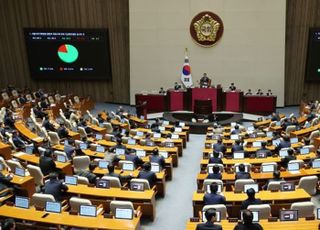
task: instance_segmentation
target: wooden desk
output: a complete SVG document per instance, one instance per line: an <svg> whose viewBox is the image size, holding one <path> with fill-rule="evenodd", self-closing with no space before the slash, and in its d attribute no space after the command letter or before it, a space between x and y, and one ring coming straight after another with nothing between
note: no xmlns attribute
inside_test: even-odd
<svg viewBox="0 0 320 230"><path fill-rule="evenodd" d="M38 135L29 130L22 121L16 121L14 125L15 125L15 127L19 132L22 135L28 139L32 141L37 143L41 143L43 142L43 138L38 136Z"/></svg>
<svg viewBox="0 0 320 230"><path fill-rule="evenodd" d="M312 126L308 128L307 128L292 132L291 133L290 135L294 137L296 136L297 137L301 137L309 135L310 133L319 129L320 128L320 124Z"/></svg>
<svg viewBox="0 0 320 230"><path fill-rule="evenodd" d="M99 133L103 135L106 134L106 128L100 127L96 125L90 125L89 127L94 131Z"/></svg>
<svg viewBox="0 0 320 230"><path fill-rule="evenodd" d="M71 131L73 130L68 130L68 136L74 140L80 140L80 134L77 132Z"/></svg>
<svg viewBox="0 0 320 230"><path fill-rule="evenodd" d="M34 178L30 176L22 177L14 175L13 179L10 182L16 185L17 185L23 189L27 191L28 197L32 197L32 196L35 192L35 183Z"/></svg>
<svg viewBox="0 0 320 230"><path fill-rule="evenodd" d="M0 155L6 160L10 159L12 158L11 153L12 155L11 145L6 144L0 141Z"/></svg>
<svg viewBox="0 0 320 230"><path fill-rule="evenodd" d="M279 207L279 205L284 205L290 204L297 201L310 201L311 197L304 189L296 189L295 191L283 192L259 191L259 193L256 193L256 198L260 198L264 203L268 203L272 206ZM247 195L245 193L223 192L227 202L232 204L228 209L229 217L237 217L240 210L240 206L243 201L247 199ZM201 211L204 205L203 200L204 193L200 193L194 192L193 197L193 206L194 216L198 216L199 211Z"/></svg>
<svg viewBox="0 0 320 230"><path fill-rule="evenodd" d="M143 192L134 191L126 190L122 190L119 188L102 189L93 187L89 187L85 185L80 185L80 184L76 186L68 185L68 189L67 193L81 197L89 199L94 202L102 203L109 207L109 203L113 200L124 200L133 202L135 209L140 206L144 217L150 217L153 221L156 215L155 202L155 196L156 194L154 190L146 190Z"/></svg>
<svg viewBox="0 0 320 230"><path fill-rule="evenodd" d="M286 230L290 229L295 230L303 230L310 229L314 230L318 229L319 221L320 220L310 220L306 221L304 218L300 218L299 221L295 221L279 222L281 221L273 222L268 222L268 220L260 220L259 223L265 230L273 229L278 230ZM237 223L230 223L226 220L222 220L220 224L222 225L223 229L224 230L233 230ZM186 230L195 230L198 223L200 222L192 222L188 221L187 223Z"/></svg>
<svg viewBox="0 0 320 230"><path fill-rule="evenodd" d="M57 225L61 225L65 226L74 227L96 229L131 229L135 230L140 229L140 216L136 217L132 220L108 219L103 217L103 215L99 215L96 217L87 217L76 215L71 215L67 212L63 212L59 214L55 213L50 213L47 217L43 218L41 217L46 213L43 211L37 211L33 206L29 209L18 208L11 206L4 205L0 207L0 216L17 219L35 222L46 224Z"/></svg>
<svg viewBox="0 0 320 230"><path fill-rule="evenodd" d="M35 165L39 165L39 163L40 157L33 155L28 154L23 152L20 152L13 154L13 158L14 157L22 161L26 161L27 162ZM68 162L64 163L55 161L56 167L61 170L67 175L73 175L72 165L71 162Z"/></svg>

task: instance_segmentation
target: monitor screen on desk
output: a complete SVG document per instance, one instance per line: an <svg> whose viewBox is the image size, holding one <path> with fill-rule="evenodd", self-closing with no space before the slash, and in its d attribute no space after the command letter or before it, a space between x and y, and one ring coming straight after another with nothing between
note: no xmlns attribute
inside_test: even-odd
<svg viewBox="0 0 320 230"><path fill-rule="evenodd" d="M103 136L102 134L96 134L95 137L96 140L102 140Z"/></svg>
<svg viewBox="0 0 320 230"><path fill-rule="evenodd" d="M169 125L169 121L164 120L162 123L162 126L166 126Z"/></svg>
<svg viewBox="0 0 320 230"><path fill-rule="evenodd" d="M14 174L18 176L25 177L25 169L19 167L15 167L15 173Z"/></svg>
<svg viewBox="0 0 320 230"><path fill-rule="evenodd" d="M86 150L87 148L87 144L85 143L80 143L80 149L82 150Z"/></svg>
<svg viewBox="0 0 320 230"><path fill-rule="evenodd" d="M159 130L161 131L165 131L165 127L159 126Z"/></svg>
<svg viewBox="0 0 320 230"><path fill-rule="evenodd" d="M153 136L155 138L161 138L161 133L154 133Z"/></svg>
<svg viewBox="0 0 320 230"><path fill-rule="evenodd" d="M64 145L69 145L69 144L68 140L64 140Z"/></svg>
<svg viewBox="0 0 320 230"><path fill-rule="evenodd" d="M128 144L131 145L136 145L136 140L134 139L128 139Z"/></svg>
<svg viewBox="0 0 320 230"><path fill-rule="evenodd" d="M135 191L143 191L145 190L144 183L140 182L130 182L130 190Z"/></svg>
<svg viewBox="0 0 320 230"><path fill-rule="evenodd" d="M295 138L290 138L290 143L293 144L298 143L299 142L297 137L293 137Z"/></svg>
<svg viewBox="0 0 320 230"><path fill-rule="evenodd" d="M159 151L159 155L165 157L163 158L168 158L168 152L164 151Z"/></svg>
<svg viewBox="0 0 320 230"><path fill-rule="evenodd" d="M246 130L251 132L255 130L254 126L250 126L247 128L248 129Z"/></svg>
<svg viewBox="0 0 320 230"><path fill-rule="evenodd" d="M280 144L281 140L279 139L275 139L277 140L272 140L272 145L277 146Z"/></svg>
<svg viewBox="0 0 320 230"><path fill-rule="evenodd" d="M105 179L97 179L96 182L96 188L100 188L109 189L110 187L110 181Z"/></svg>
<svg viewBox="0 0 320 230"><path fill-rule="evenodd" d="M115 218L118 219L133 219L133 210L131 209L120 208L116 208L115 214Z"/></svg>
<svg viewBox="0 0 320 230"><path fill-rule="evenodd" d="M235 134L232 134L230 137L231 140L238 140L239 139L239 135Z"/></svg>
<svg viewBox="0 0 320 230"><path fill-rule="evenodd" d="M320 168L320 160L314 160L312 163L312 168L316 168L316 169Z"/></svg>
<svg viewBox="0 0 320 230"><path fill-rule="evenodd" d="M253 219L252 222L259 222L259 211L251 211L253 215ZM243 213L241 210L241 219L243 222Z"/></svg>
<svg viewBox="0 0 320 230"><path fill-rule="evenodd" d="M103 152L104 153L105 152L105 148L102 146L98 145L96 148L96 152Z"/></svg>
<svg viewBox="0 0 320 230"><path fill-rule="evenodd" d="M179 135L177 134L172 134L171 139L179 139Z"/></svg>
<svg viewBox="0 0 320 230"><path fill-rule="evenodd" d="M310 149L308 147L304 148L306 147L300 149L300 153L301 155L305 155L310 153Z"/></svg>
<svg viewBox="0 0 320 230"><path fill-rule="evenodd" d="M33 149L34 149L33 145L27 145L25 148L25 153L29 154L29 155L33 154Z"/></svg>
<svg viewBox="0 0 320 230"><path fill-rule="evenodd" d="M287 155L288 157L288 149L281 149L279 152L279 156L282 158L286 157Z"/></svg>
<svg viewBox="0 0 320 230"><path fill-rule="evenodd" d="M280 191L284 192L287 191L295 191L295 186L294 182L284 182L280 184Z"/></svg>
<svg viewBox="0 0 320 230"><path fill-rule="evenodd" d="M269 131L266 133L266 135L267 137L272 138L273 136L273 132Z"/></svg>
<svg viewBox="0 0 320 230"><path fill-rule="evenodd" d="M218 211L216 211L216 217L215 222L221 222L221 213ZM202 211L202 222L207 222L207 220L205 214L206 211Z"/></svg>
<svg viewBox="0 0 320 230"><path fill-rule="evenodd" d="M23 208L28 209L29 209L30 203L30 202L29 198L25 197L17 196L15 196L15 207Z"/></svg>
<svg viewBox="0 0 320 230"><path fill-rule="evenodd" d="M45 207L45 211L48 212L57 213L61 213L61 204L60 202L56 202L46 201Z"/></svg>
<svg viewBox="0 0 320 230"><path fill-rule="evenodd" d="M92 205L80 205L80 210L79 212L80 216L83 216L96 217L97 213L97 209L96 206Z"/></svg>
<svg viewBox="0 0 320 230"><path fill-rule="evenodd" d="M244 159L244 152L234 152L233 154L233 158L236 159Z"/></svg>
<svg viewBox="0 0 320 230"><path fill-rule="evenodd" d="M60 154L58 154L56 159L57 159L58 162L65 163L67 160L65 156Z"/></svg>
<svg viewBox="0 0 320 230"><path fill-rule="evenodd" d="M280 210L280 221L297 221L298 219L298 210Z"/></svg>
<svg viewBox="0 0 320 230"><path fill-rule="evenodd" d="M249 189L253 188L257 194L259 192L259 188L258 184L245 184L244 187L244 192L246 193L248 189Z"/></svg>
<svg viewBox="0 0 320 230"><path fill-rule="evenodd" d="M256 156L256 158L266 158L267 156L267 152L266 152L262 150L263 151L257 151Z"/></svg>
<svg viewBox="0 0 320 230"><path fill-rule="evenodd" d="M210 184L207 184L206 187L206 193L211 193L211 191ZM218 193L222 193L222 185L221 184L217 184L218 186L217 194Z"/></svg>
<svg viewBox="0 0 320 230"><path fill-rule="evenodd" d="M179 126L182 127L186 126L185 125L185 123L183 122L179 122Z"/></svg>
<svg viewBox="0 0 320 230"><path fill-rule="evenodd" d="M146 151L141 149L137 149L136 152L136 154L139 158L147 156L146 155Z"/></svg>
<svg viewBox="0 0 320 230"><path fill-rule="evenodd" d="M261 142L259 141L255 141L254 143L253 141L252 147L256 148L261 147Z"/></svg>
<svg viewBox="0 0 320 230"><path fill-rule="evenodd" d="M320 208L317 208L317 219L320 220Z"/></svg>
<svg viewBox="0 0 320 230"><path fill-rule="evenodd" d="M182 128L178 127L175 127L174 131L175 133L179 133L182 132Z"/></svg>
<svg viewBox="0 0 320 230"><path fill-rule="evenodd" d="M109 164L109 161L103 160L99 160L98 163L98 167L102 169L107 169Z"/></svg>
<svg viewBox="0 0 320 230"><path fill-rule="evenodd" d="M159 164L155 163L151 163L151 171L157 173L161 172L160 171L160 167Z"/></svg>
<svg viewBox="0 0 320 230"><path fill-rule="evenodd" d="M288 171L299 171L300 167L300 165L297 161L296 163L288 163Z"/></svg>
<svg viewBox="0 0 320 230"><path fill-rule="evenodd" d="M139 131L137 131L136 134L138 137L141 137L145 134L143 132Z"/></svg>
<svg viewBox="0 0 320 230"><path fill-rule="evenodd" d="M279 121L278 120L275 124L275 126L281 126L281 122Z"/></svg>
<svg viewBox="0 0 320 230"><path fill-rule="evenodd" d="M65 184L73 185L77 185L77 180L78 180L76 176L67 176L66 174L65 179Z"/></svg>
<svg viewBox="0 0 320 230"><path fill-rule="evenodd" d="M174 143L172 142L165 142L165 147L169 148L173 148L174 147Z"/></svg>
<svg viewBox="0 0 320 230"><path fill-rule="evenodd" d="M116 148L115 152L117 156L118 155L124 155L125 153L125 149L121 148Z"/></svg>
<svg viewBox="0 0 320 230"><path fill-rule="evenodd" d="M264 173L267 173L274 172L275 168L273 164L264 164L266 165L262 165L262 170L260 170Z"/></svg>
<svg viewBox="0 0 320 230"><path fill-rule="evenodd" d="M129 171L134 171L134 164L132 163L123 163L122 166L122 170Z"/></svg>

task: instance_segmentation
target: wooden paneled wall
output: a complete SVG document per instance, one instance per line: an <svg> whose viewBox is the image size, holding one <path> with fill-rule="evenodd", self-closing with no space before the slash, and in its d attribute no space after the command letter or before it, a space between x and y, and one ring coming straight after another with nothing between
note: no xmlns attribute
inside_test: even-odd
<svg viewBox="0 0 320 230"><path fill-rule="evenodd" d="M39 88L43 88L50 91L57 90L62 93L72 93L82 95L91 95L96 101L106 101L124 103L129 103L129 5L129 0L0 0L0 88L4 87L8 84L12 84L18 87L28 86L33 89ZM113 78L112 82L100 81L38 81L31 79L28 67L26 50L23 32L25 27L64 28L108 28L110 37L110 48Z"/></svg>
<svg viewBox="0 0 320 230"><path fill-rule="evenodd" d="M301 99L311 100L312 99L320 99L320 83L306 83L304 82L308 44L308 35L310 27L320 27L320 0L287 0L286 31L286 45L285 68L285 105L295 105L299 104Z"/></svg>

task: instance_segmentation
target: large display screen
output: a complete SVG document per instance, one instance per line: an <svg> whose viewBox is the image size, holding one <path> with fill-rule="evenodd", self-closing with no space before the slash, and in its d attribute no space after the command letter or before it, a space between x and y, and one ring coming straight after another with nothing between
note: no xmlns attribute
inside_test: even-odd
<svg viewBox="0 0 320 230"><path fill-rule="evenodd" d="M55 80L112 80L108 29L44 29L28 28L24 29L26 44L29 66L31 77L40 80L44 80L48 79Z"/></svg>
<svg viewBox="0 0 320 230"><path fill-rule="evenodd" d="M308 50L306 66L306 73L305 80L308 81L314 81L312 82L319 81L320 83L320 28L311 28L309 31L309 39Z"/></svg>

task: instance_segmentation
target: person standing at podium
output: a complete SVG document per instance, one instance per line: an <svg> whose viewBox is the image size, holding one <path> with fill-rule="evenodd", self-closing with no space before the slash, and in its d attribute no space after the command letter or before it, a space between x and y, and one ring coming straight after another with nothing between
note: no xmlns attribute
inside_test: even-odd
<svg viewBox="0 0 320 230"><path fill-rule="evenodd" d="M209 88L211 85L211 80L208 76L207 78L207 73L204 73L202 78L200 80L200 88Z"/></svg>

